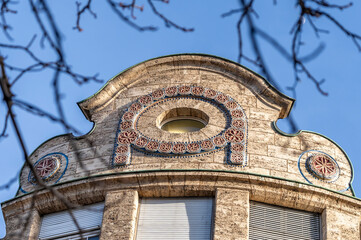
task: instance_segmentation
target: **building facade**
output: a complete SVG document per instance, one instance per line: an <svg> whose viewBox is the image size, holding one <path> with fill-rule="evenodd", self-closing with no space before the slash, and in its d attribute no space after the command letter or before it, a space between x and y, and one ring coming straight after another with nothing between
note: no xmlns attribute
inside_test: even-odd
<svg viewBox="0 0 361 240"><path fill-rule="evenodd" d="M346 154L335 142L318 133L303 131L291 135L283 132L277 128L276 121L288 116L295 101L278 91L259 75L231 61L213 56L194 54L185 54L161 57L149 60L127 69L107 82L103 88L94 95L78 104L88 120L94 123L93 130L81 137L66 135L54 137L37 148L30 157L36 172L51 189L41 189L29 167L24 165L20 175L20 187L16 197L1 204L6 224L6 239L103 239L310 239L360 239L361 201L355 197L352 188L353 171L351 163ZM67 206L83 206L68 210Z"/></svg>

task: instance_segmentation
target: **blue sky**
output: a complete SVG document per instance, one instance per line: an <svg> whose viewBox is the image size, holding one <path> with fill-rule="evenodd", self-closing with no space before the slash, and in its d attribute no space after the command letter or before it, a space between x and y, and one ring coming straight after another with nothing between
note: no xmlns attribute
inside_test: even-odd
<svg viewBox="0 0 361 240"><path fill-rule="evenodd" d="M184 33L172 28L166 28L161 20L153 16L144 1L145 8L143 12L136 12L136 22L142 25L151 25L158 26L159 30L155 32L138 32L122 22L102 1L96 1L93 8L97 15L97 20L86 13L81 23L83 29L80 33L72 29L75 23L75 1L65 0L50 3L57 21L64 34L64 45L66 52L66 58L76 71L88 75L99 73L99 77L106 81L121 71L144 60L164 55L182 53L206 53L236 61L238 53L237 36L235 25L238 19L237 14L227 18L220 18L221 14L238 7L238 1L179 1L171 0L169 4L154 2L161 12L180 25L195 28L194 33ZM353 186L357 196L361 197L361 163L359 159L361 138L361 109L358 105L361 101L360 89L361 55L350 39L322 18L317 23L330 30L330 34L322 35L319 41L310 30L305 30L305 53L309 53L320 42L326 43L326 47L322 55L307 65L318 79L326 78L323 89L329 93L328 97L322 96L310 81L304 77L297 90L296 103L292 111L300 129L304 129L318 132L334 140L345 150L353 163L355 174ZM258 25L267 32L274 34L285 48L289 49L291 39L289 32L294 22L297 11L294 7L294 1L280 0L275 7L271 1L257 1ZM91 83L79 86L70 79L64 76L61 87L67 120L83 133L87 133L93 125L85 119L76 103L95 93L103 84ZM12 89L21 100L30 101L48 111L56 114L51 87L51 76L48 71L39 74L27 75ZM64 133L63 128L45 119L35 117L19 109L15 110L29 153L43 142L52 137ZM0 176L0 184L17 175L23 164L22 154L11 127L8 138L0 142L1 161ZM294 78L291 64L285 60L267 43L260 41L261 47L273 76L282 87L282 92L291 96L291 92L284 89L293 84ZM38 29L29 11L28 2L23 2L17 7L18 13L9 19L14 28L12 35L18 43L26 44ZM350 30L361 33L360 26L355 23L360 21L361 2L354 2L354 6L340 13L331 11ZM27 64L30 59L18 53L6 51L9 61L19 64ZM4 201L13 197L19 185L13 184L9 190L0 191L0 202ZM46 48L41 50L37 41L35 48L44 58L51 57ZM0 104L0 127L3 123L5 105ZM281 120L278 125L283 131L289 131L285 121ZM0 222L0 237L4 236L5 230L3 222ZM245 37L245 51L249 52L250 45ZM246 67L258 71L255 66L243 62Z"/></svg>

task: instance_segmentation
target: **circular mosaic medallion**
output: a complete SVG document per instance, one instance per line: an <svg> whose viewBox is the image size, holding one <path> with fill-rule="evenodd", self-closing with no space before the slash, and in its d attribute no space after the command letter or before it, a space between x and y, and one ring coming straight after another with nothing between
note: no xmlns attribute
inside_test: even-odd
<svg viewBox="0 0 361 240"><path fill-rule="evenodd" d="M159 89L157 90L152 93L152 97L156 99L162 98L164 95L164 91L161 89Z"/></svg>
<svg viewBox="0 0 361 240"><path fill-rule="evenodd" d="M58 182L65 173L68 165L68 160L67 156L61 153L51 153L44 156L37 161L33 164L36 173L42 180L48 184L54 184ZM29 186L38 185L37 181L32 171L28 168L28 170L23 172L28 175L27 180L31 185ZM31 190L28 185L23 182L21 182L20 190L25 193Z"/></svg>
<svg viewBox="0 0 361 240"><path fill-rule="evenodd" d="M172 148L172 144L167 142L164 142L160 144L159 149L160 152L167 153L171 152Z"/></svg>
<svg viewBox="0 0 361 240"><path fill-rule="evenodd" d="M220 147L226 146L224 145L227 143L224 137L220 136L217 136L213 138L213 142L215 146Z"/></svg>
<svg viewBox="0 0 361 240"><path fill-rule="evenodd" d="M118 137L118 142L122 144L128 144L132 143L136 140L137 136L137 133L134 131L123 131L122 133L121 131L121 135L120 133Z"/></svg>
<svg viewBox="0 0 361 240"><path fill-rule="evenodd" d="M238 120L233 120L232 123L233 127L243 129L245 125L243 120L237 119Z"/></svg>
<svg viewBox="0 0 361 240"><path fill-rule="evenodd" d="M217 94L218 93L214 90L212 89L209 89L205 90L205 94L204 92L205 97L213 99Z"/></svg>
<svg viewBox="0 0 361 240"><path fill-rule="evenodd" d="M152 141L148 142L148 143L145 148L148 150L152 151L156 151L158 149L159 145L159 143L155 141Z"/></svg>
<svg viewBox="0 0 361 240"><path fill-rule="evenodd" d="M240 143L244 139L244 135L243 131L237 129L231 128L229 130L228 128L224 134L225 139L232 143Z"/></svg>
<svg viewBox="0 0 361 240"><path fill-rule="evenodd" d="M244 148L243 144L232 144L231 149L232 151L237 152L241 152L245 149Z"/></svg>
<svg viewBox="0 0 361 240"><path fill-rule="evenodd" d="M142 137L138 138L135 142L135 144L137 147L141 147L141 148L145 147L148 142L148 140L146 138Z"/></svg>
<svg viewBox="0 0 361 240"><path fill-rule="evenodd" d="M141 97L139 100L140 103L144 105L147 105L151 103L152 102L152 98L150 96L146 95L146 96Z"/></svg>
<svg viewBox="0 0 361 240"><path fill-rule="evenodd" d="M230 101L226 103L226 107L229 109L236 109L238 105L237 104L237 103L233 101Z"/></svg>
<svg viewBox="0 0 361 240"><path fill-rule="evenodd" d="M231 112L231 116L234 118L241 118L243 116L243 112L240 110L234 110Z"/></svg>
<svg viewBox="0 0 361 240"><path fill-rule="evenodd" d="M193 94L198 95L198 96L203 94L204 90L204 89L205 88L201 87L196 86L198 87L193 87L192 92Z"/></svg>
<svg viewBox="0 0 361 240"><path fill-rule="evenodd" d="M60 162L58 158L53 156L49 156L40 160L34 165L36 173L36 174L44 180L46 180L54 176L59 169L60 167Z"/></svg>
<svg viewBox="0 0 361 240"><path fill-rule="evenodd" d="M234 153L231 155L231 159L230 160L232 164L242 164L244 160L243 154L241 153Z"/></svg>
<svg viewBox="0 0 361 240"><path fill-rule="evenodd" d="M132 120L134 117L134 113L132 112L126 112L123 116L123 120L128 121Z"/></svg>
<svg viewBox="0 0 361 240"><path fill-rule="evenodd" d="M306 167L309 172L315 177L324 180L334 180L338 177L339 173L339 168L335 160L328 156L320 153L320 154L311 155L311 156L307 158L306 163Z"/></svg>
<svg viewBox="0 0 361 240"><path fill-rule="evenodd" d="M120 126L121 131L122 130L125 130L131 128L132 126L132 122L128 121L123 121Z"/></svg>
<svg viewBox="0 0 361 240"><path fill-rule="evenodd" d="M189 94L191 90L191 87L189 86L183 86L179 87L179 90L178 90L180 94L184 95L185 94Z"/></svg>
<svg viewBox="0 0 361 240"><path fill-rule="evenodd" d="M217 101L219 101L221 103L225 103L228 99L228 97L224 94L220 94L216 97Z"/></svg>
<svg viewBox="0 0 361 240"><path fill-rule="evenodd" d="M191 143L190 142L187 146L187 148L188 152L195 153L195 152L199 152L200 150L200 144L195 142Z"/></svg>
<svg viewBox="0 0 361 240"><path fill-rule="evenodd" d="M133 103L130 107L129 110L133 112L135 112L139 111L142 107L142 105L141 104L136 102L137 103Z"/></svg>
<svg viewBox="0 0 361 240"><path fill-rule="evenodd" d="M208 150L214 149L214 145L213 145L212 141L208 140L205 140L201 142L201 147L202 149L207 151Z"/></svg>
<svg viewBox="0 0 361 240"><path fill-rule="evenodd" d="M173 96L177 94L177 87L169 87L165 89L165 92L167 96Z"/></svg>
<svg viewBox="0 0 361 240"><path fill-rule="evenodd" d="M114 159L114 163L121 165L122 165L126 164L128 160L128 156L124 155L117 155Z"/></svg>
<svg viewBox="0 0 361 240"><path fill-rule="evenodd" d="M181 143L177 143L173 145L173 152L177 154L184 153L186 150L186 148L185 144Z"/></svg>
<svg viewBox="0 0 361 240"><path fill-rule="evenodd" d="M127 154L129 151L129 146L127 145L119 145L116 150L117 153L122 154Z"/></svg>

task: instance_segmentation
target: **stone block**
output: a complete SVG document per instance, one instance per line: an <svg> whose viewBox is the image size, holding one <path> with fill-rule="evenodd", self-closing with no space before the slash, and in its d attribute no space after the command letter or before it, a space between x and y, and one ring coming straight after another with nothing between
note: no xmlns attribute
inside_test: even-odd
<svg viewBox="0 0 361 240"><path fill-rule="evenodd" d="M249 119L248 123L249 129L249 131L254 131L263 132L274 133L274 131L271 127L271 122L267 121L253 119Z"/></svg>
<svg viewBox="0 0 361 240"><path fill-rule="evenodd" d="M274 111L262 109L256 108L251 107L250 109L250 113L249 118L251 119L255 119L269 121L277 121L278 117L278 111L272 110Z"/></svg>
<svg viewBox="0 0 361 240"><path fill-rule="evenodd" d="M248 239L249 212L249 191L244 191L226 188L217 188L216 192L215 201L215 208L214 231L214 239Z"/></svg>
<svg viewBox="0 0 361 240"><path fill-rule="evenodd" d="M247 164L251 167L260 168L272 169L280 171L284 171L286 172L288 168L287 160L279 158L265 156L263 155L250 154L249 164Z"/></svg>
<svg viewBox="0 0 361 240"><path fill-rule="evenodd" d="M248 143L247 149L249 154L254 154L267 156L268 152L268 145L263 143L249 142Z"/></svg>
<svg viewBox="0 0 361 240"><path fill-rule="evenodd" d="M123 239L132 240L135 235L137 216L139 201L138 192L134 190L122 190L120 191L108 192L106 196L105 202L105 206L103 216L102 226L100 238L102 240L113 240Z"/></svg>
<svg viewBox="0 0 361 240"><path fill-rule="evenodd" d="M301 139L298 137L297 136L293 137L289 137L278 134L275 134L275 145L280 146L286 148L301 149Z"/></svg>
<svg viewBox="0 0 361 240"><path fill-rule="evenodd" d="M301 150L290 148L281 147L277 146L269 145L268 148L268 156L273 157L292 160L297 160L302 152Z"/></svg>
<svg viewBox="0 0 361 240"><path fill-rule="evenodd" d="M255 131L249 131L248 139L250 143L251 142L263 143L267 144L274 145L274 133L261 132Z"/></svg>

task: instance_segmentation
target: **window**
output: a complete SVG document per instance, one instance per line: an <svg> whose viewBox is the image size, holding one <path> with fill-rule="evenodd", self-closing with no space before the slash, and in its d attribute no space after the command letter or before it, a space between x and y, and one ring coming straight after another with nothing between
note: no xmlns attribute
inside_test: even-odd
<svg viewBox="0 0 361 240"><path fill-rule="evenodd" d="M316 213L301 211L288 208L270 205L257 202L250 202L250 211L249 234L249 240L256 240L268 239L281 240L297 240L301 239L314 240L321 240L320 227L320 214Z"/></svg>
<svg viewBox="0 0 361 240"><path fill-rule="evenodd" d="M40 230L39 239L42 240L76 240L81 239L79 232L79 230L74 223L68 211L63 211L55 213L49 214L43 216ZM72 210L72 212L77 221L80 226L83 233L83 239L90 240L98 240L99 238L104 206L104 203L97 203L99 204L88 205L81 208Z"/></svg>
<svg viewBox="0 0 361 240"><path fill-rule="evenodd" d="M156 122L157 126L163 130L172 133L182 133L193 132L198 131L206 126L209 122L209 118L207 114L200 110L191 108L173 108L175 109L167 110L157 117Z"/></svg>
<svg viewBox="0 0 361 240"><path fill-rule="evenodd" d="M142 198L140 204L140 208L137 233L137 240L162 239L180 239L184 240L189 239L195 240L202 239L211 239L211 234L213 203L212 198L160 198L156 199L146 198Z"/></svg>
<svg viewBox="0 0 361 240"><path fill-rule="evenodd" d="M164 130L173 133L182 133L198 131L204 127L205 127L205 124L202 122L198 120L181 118L179 119L177 119L169 121L166 123L162 125L162 130Z"/></svg>

